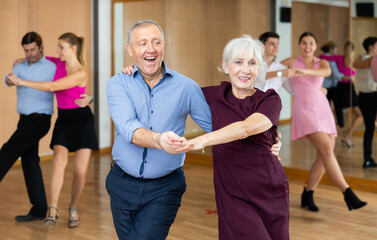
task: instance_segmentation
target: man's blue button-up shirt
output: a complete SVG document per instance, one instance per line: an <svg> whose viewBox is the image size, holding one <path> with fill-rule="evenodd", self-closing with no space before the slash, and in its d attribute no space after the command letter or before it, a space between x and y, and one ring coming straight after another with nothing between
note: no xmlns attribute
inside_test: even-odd
<svg viewBox="0 0 377 240"><path fill-rule="evenodd" d="M152 148L145 149L132 143L133 135L136 129L143 128L148 129L160 133L168 131L172 131L183 137L187 117L190 113L191 118L206 132L210 132L212 128L210 110L200 87L192 80L166 67L163 61L164 72L163 76L157 84L151 89L144 80L141 74L135 64L134 73L130 76L123 73L117 74L110 79L107 86L107 98L110 114L114 123L116 132L115 140L112 152L114 161L127 173L133 176L146 178L148 179L161 177L166 175L183 165L185 157L185 153L177 154L170 154L163 150ZM140 171L142 165L142 171Z"/></svg>
<svg viewBox="0 0 377 240"><path fill-rule="evenodd" d="M53 99L54 93L52 92L42 91L22 86L17 86L17 113L27 115L34 113L46 114L50 115L53 114ZM28 60L23 63L18 64L13 67L12 72L18 77L24 80L35 81L52 81L56 70L56 65L52 62L48 60L43 56L40 60L31 65L30 66ZM8 75L6 75L4 80L7 86L6 79Z"/></svg>

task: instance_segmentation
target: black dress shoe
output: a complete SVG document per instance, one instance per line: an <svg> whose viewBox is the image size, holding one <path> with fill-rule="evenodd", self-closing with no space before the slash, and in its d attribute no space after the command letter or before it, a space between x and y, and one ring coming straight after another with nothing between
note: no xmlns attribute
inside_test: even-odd
<svg viewBox="0 0 377 240"><path fill-rule="evenodd" d="M26 222L36 220L42 220L45 218L43 217L39 217L28 214L29 215L19 215L15 217L15 220L19 222Z"/></svg>
<svg viewBox="0 0 377 240"><path fill-rule="evenodd" d="M363 168L366 168L377 167L377 163L373 160L367 160L369 161L364 161L363 166Z"/></svg>

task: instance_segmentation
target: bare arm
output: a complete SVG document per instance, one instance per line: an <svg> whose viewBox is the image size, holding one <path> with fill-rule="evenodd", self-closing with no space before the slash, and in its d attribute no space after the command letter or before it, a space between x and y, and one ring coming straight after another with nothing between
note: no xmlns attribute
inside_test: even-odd
<svg viewBox="0 0 377 240"><path fill-rule="evenodd" d="M326 77L331 75L331 69L327 61L326 60L322 60L318 63L320 64L320 68L316 69L296 69L296 70L299 74L306 75L315 76L319 76Z"/></svg>
<svg viewBox="0 0 377 240"><path fill-rule="evenodd" d="M202 149L207 146L210 146L225 143L231 142L237 140L246 138L252 135L256 135L269 129L273 126L272 122L264 115L260 113L254 113L247 118L243 121L236 122L222 128L216 131L202 135L189 141L189 143L191 146L191 150L197 150Z"/></svg>
<svg viewBox="0 0 377 240"><path fill-rule="evenodd" d="M295 57L291 57L287 58L280 62L282 64L288 67L289 68L293 68L293 64L295 59Z"/></svg>
<svg viewBox="0 0 377 240"><path fill-rule="evenodd" d="M276 71L267 72L266 76L266 80L277 77L277 73L280 71L282 72L282 77L289 78L293 77L295 74L295 69L286 69L282 70Z"/></svg>
<svg viewBox="0 0 377 240"><path fill-rule="evenodd" d="M56 91L69 89L78 86L82 87L86 85L88 78L87 74L85 70L79 70L63 78L50 82L40 82L21 80L20 81L18 85L20 85L32 88L39 90L52 92Z"/></svg>
<svg viewBox="0 0 377 240"><path fill-rule="evenodd" d="M365 68L369 68L371 67L371 63L372 57L364 60L362 62L361 57L361 55L359 55L355 60L353 64L353 67L356 68L361 69Z"/></svg>

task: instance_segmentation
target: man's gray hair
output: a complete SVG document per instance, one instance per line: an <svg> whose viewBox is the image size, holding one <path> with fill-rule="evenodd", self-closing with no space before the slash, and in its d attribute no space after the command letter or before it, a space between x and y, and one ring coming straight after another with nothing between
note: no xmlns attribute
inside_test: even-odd
<svg viewBox="0 0 377 240"><path fill-rule="evenodd" d="M251 36L245 34L241 37L230 40L223 51L223 61L227 64L233 62L239 57L243 54L246 53L249 55L249 59L255 58L257 62L260 67L263 66L264 47L262 43L257 39L253 39ZM224 73L223 69L219 67L219 71Z"/></svg>
<svg viewBox="0 0 377 240"><path fill-rule="evenodd" d="M156 21L152 20L139 20L135 22L134 22L130 28L129 28L128 32L128 36L127 43L132 45L133 33L136 28L150 25L154 25L158 27L161 33L162 41L165 42L164 34L162 29L158 23Z"/></svg>

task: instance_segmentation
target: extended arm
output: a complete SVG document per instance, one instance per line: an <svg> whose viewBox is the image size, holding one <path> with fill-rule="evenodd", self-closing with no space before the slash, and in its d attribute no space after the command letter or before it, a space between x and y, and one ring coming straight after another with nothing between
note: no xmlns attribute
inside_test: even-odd
<svg viewBox="0 0 377 240"><path fill-rule="evenodd" d="M295 69L288 69L290 68L276 71L267 72L266 76L266 80L277 77L277 74L279 71L282 72L282 76L280 77L289 78L290 78L294 76L296 71Z"/></svg>
<svg viewBox="0 0 377 240"><path fill-rule="evenodd" d="M303 75L318 76L327 77L331 75L331 69L329 66L328 62L326 60L322 60L318 63L320 64L320 68L316 69L296 69L297 72L302 74Z"/></svg>
<svg viewBox="0 0 377 240"><path fill-rule="evenodd" d="M366 68L370 68L371 66L371 64L372 58L368 58L362 61L361 58L363 56L359 55L355 60L353 64L353 67L356 68L361 69Z"/></svg>
<svg viewBox="0 0 377 240"><path fill-rule="evenodd" d="M52 82L41 82L29 81L20 79L18 86L19 85L20 85L32 88L39 90L52 92L56 91L69 89L74 87L77 86L85 86L88 78L86 71L82 70L73 73L65 77Z"/></svg>
<svg viewBox="0 0 377 240"><path fill-rule="evenodd" d="M236 122L229 125L211 133L205 134L188 141L191 146L191 150L198 150L208 146L216 145L231 142L237 140L246 138L252 135L255 135L270 129L273 125L269 118L264 115L260 113L254 113L247 118L243 121Z"/></svg>

